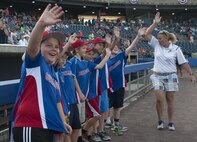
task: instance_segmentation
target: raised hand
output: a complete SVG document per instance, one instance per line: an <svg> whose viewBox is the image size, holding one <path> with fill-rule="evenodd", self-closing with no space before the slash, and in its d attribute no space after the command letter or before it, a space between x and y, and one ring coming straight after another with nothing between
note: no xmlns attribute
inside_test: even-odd
<svg viewBox="0 0 197 142"><path fill-rule="evenodd" d="M74 34L70 36L68 42L70 45L76 42L78 38L77 39L77 34L75 32Z"/></svg>
<svg viewBox="0 0 197 142"><path fill-rule="evenodd" d="M105 36L105 40L107 44L111 44L111 38L112 38L110 34L106 34Z"/></svg>
<svg viewBox="0 0 197 142"><path fill-rule="evenodd" d="M138 35L140 36L144 36L147 28L145 27L141 28L138 30Z"/></svg>
<svg viewBox="0 0 197 142"><path fill-rule="evenodd" d="M120 29L118 27L114 27L113 31L116 38L119 38L120 36Z"/></svg>
<svg viewBox="0 0 197 142"><path fill-rule="evenodd" d="M39 21L43 23L45 27L46 26L47 26L55 24L61 21L60 17L64 14L63 9L62 11L62 7L56 5L52 7L51 4L48 4L40 18Z"/></svg>
<svg viewBox="0 0 197 142"><path fill-rule="evenodd" d="M111 50L108 48L106 48L105 52L107 53L105 54L111 55Z"/></svg>
<svg viewBox="0 0 197 142"><path fill-rule="evenodd" d="M157 23L159 23L160 22L162 17L160 16L160 12L157 12L155 16L154 22L155 21Z"/></svg>

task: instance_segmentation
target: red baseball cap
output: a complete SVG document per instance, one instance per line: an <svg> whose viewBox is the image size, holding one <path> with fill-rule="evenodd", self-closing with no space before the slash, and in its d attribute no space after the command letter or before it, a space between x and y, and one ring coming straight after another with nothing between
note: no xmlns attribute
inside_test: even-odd
<svg viewBox="0 0 197 142"><path fill-rule="evenodd" d="M42 37L42 41L41 42L45 41L47 39L52 37L58 40L60 44L60 45L65 41L66 37L66 35L60 32L50 31L44 31Z"/></svg>
<svg viewBox="0 0 197 142"><path fill-rule="evenodd" d="M87 47L86 49L86 53L87 52L93 51L95 53L99 52L95 49L91 47Z"/></svg>
<svg viewBox="0 0 197 142"><path fill-rule="evenodd" d="M92 44L103 43L106 41L102 39L103 38L98 37L96 38L93 40L92 39Z"/></svg>
<svg viewBox="0 0 197 142"><path fill-rule="evenodd" d="M76 48L89 44L89 42L85 42L79 39L78 40L70 46L73 48Z"/></svg>

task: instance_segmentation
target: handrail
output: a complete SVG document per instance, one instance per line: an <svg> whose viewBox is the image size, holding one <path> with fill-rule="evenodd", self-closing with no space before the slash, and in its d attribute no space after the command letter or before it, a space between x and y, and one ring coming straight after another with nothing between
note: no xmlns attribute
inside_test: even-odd
<svg viewBox="0 0 197 142"><path fill-rule="evenodd" d="M17 79L16 80L0 81L0 106L1 106L14 103L17 93L18 89L19 81L21 80Z"/></svg>
<svg viewBox="0 0 197 142"><path fill-rule="evenodd" d="M0 81L0 106L6 105L9 104L14 103L17 93L18 89L19 81L21 80L17 79L16 80ZM126 65L125 70L125 75L131 73L137 72L145 69L152 68L153 64L153 62L149 62L145 63L135 64L130 65Z"/></svg>

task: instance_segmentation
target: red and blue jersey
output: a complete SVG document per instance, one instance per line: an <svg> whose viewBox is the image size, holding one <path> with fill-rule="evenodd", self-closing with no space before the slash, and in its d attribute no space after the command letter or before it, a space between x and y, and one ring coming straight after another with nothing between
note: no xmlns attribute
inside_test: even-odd
<svg viewBox="0 0 197 142"><path fill-rule="evenodd" d="M80 60L75 57L72 57L71 60L70 60L72 64L71 67L72 72L75 74L81 90L84 95L87 96L88 96L89 92L90 76L91 72L93 72L95 70L96 64L83 60L80 61ZM80 100L78 96L77 97L77 101L80 102Z"/></svg>
<svg viewBox="0 0 197 142"><path fill-rule="evenodd" d="M125 87L125 83L124 68L126 64L127 60L127 58L125 54L125 51L124 51L120 53L114 57L109 59L107 63L108 63L109 71L110 76L112 80L112 85L113 83L112 87L113 91L116 91L121 88Z"/></svg>
<svg viewBox="0 0 197 142"><path fill-rule="evenodd" d="M19 100L16 108L16 112L14 109L15 115L15 122L14 127L27 127L40 128L47 129L59 132L65 132L65 129L56 104L60 102L59 88L60 90L55 73L54 68L55 67L48 65L41 53L38 54L35 59L32 60L29 56L27 52L26 52L24 64L25 68L24 70L25 72L25 77L21 79L22 84L23 84L19 91L20 95L19 94L17 100Z"/></svg>
<svg viewBox="0 0 197 142"><path fill-rule="evenodd" d="M93 70L90 75L90 82L89 89L90 87L89 92L89 93L87 97L88 100L94 99L96 96L101 95L101 89L99 87L99 82L100 84L99 79L99 70Z"/></svg>
<svg viewBox="0 0 197 142"><path fill-rule="evenodd" d="M70 67L71 66L71 62L67 60L67 61L64 67L59 70L61 71L64 78L64 83L65 85L64 90L66 91L67 99L69 104L75 104L77 103L76 100L75 90L76 92L75 88L73 74Z"/></svg>
<svg viewBox="0 0 197 142"><path fill-rule="evenodd" d="M24 81L23 83L22 79L23 81L26 76L26 73L24 61L22 64L21 71L21 77L19 85L18 91L15 102L14 106L11 112L9 121L15 121L15 115L18 109L19 103L20 105L21 92L23 92L24 86Z"/></svg>
<svg viewBox="0 0 197 142"><path fill-rule="evenodd" d="M109 79L108 64L106 63L103 68L99 70L99 72L101 84L102 91L107 89L110 88ZM99 64L102 60L101 56L98 57L94 59L94 63Z"/></svg>
<svg viewBox="0 0 197 142"><path fill-rule="evenodd" d="M58 80L60 87L61 101L61 103L63 107L64 114L67 115L69 114L69 110L68 95L66 91L67 85L66 83L65 85L64 76L62 73L61 69L60 68L57 73Z"/></svg>

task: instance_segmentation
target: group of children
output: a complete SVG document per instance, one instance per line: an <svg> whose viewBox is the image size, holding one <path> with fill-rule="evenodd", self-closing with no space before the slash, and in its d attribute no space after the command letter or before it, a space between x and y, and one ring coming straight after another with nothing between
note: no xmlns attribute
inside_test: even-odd
<svg viewBox="0 0 197 142"><path fill-rule="evenodd" d="M112 139L107 135L104 129L106 120L109 115L109 108L113 108L113 119L114 121L112 129L116 134L121 135L123 131L127 131L127 128L121 126L119 121L120 117L120 109L123 105L125 87L124 68L126 64L127 56L135 46L142 35L144 35L145 29L139 29L138 34L129 47L125 51L121 51L118 45L120 32L118 28L114 28L114 39L111 43L111 37L107 36L104 41L102 38L98 37L94 39L89 43L77 38L76 34L71 35L65 44L65 35L57 32L45 31L45 27L58 23L63 13L62 8L56 5L52 7L49 3L32 31L27 49L25 55L22 70L21 80L17 97L14 107L13 116L10 120L14 122L13 127L13 136L14 142L28 142L32 141L49 142L59 142L104 141L108 141ZM82 107L78 104L85 102L86 121L83 126L81 125L79 109Z"/></svg>

